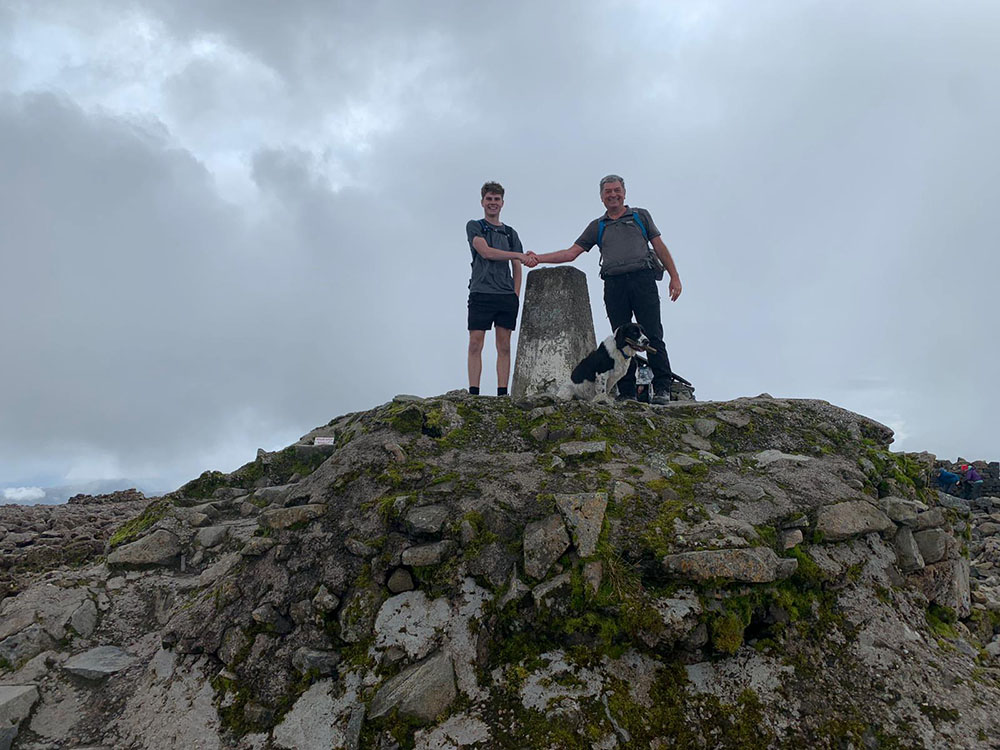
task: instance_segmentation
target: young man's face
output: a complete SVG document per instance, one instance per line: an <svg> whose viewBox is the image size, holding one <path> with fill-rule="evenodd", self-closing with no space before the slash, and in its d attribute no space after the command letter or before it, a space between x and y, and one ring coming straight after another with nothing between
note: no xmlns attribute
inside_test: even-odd
<svg viewBox="0 0 1000 750"><path fill-rule="evenodd" d="M625 192L624 186L619 182L609 182L604 184L601 190L601 197L602 201L609 212L614 211L624 206Z"/></svg>
<svg viewBox="0 0 1000 750"><path fill-rule="evenodd" d="M503 197L496 193L487 193L482 199L481 204L487 217L496 217L498 216L503 205Z"/></svg>

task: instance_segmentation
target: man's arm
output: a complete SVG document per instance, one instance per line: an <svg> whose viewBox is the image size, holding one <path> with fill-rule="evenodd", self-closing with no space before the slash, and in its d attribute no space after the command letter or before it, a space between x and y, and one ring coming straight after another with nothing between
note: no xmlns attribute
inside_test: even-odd
<svg viewBox="0 0 1000 750"><path fill-rule="evenodd" d="M521 262L514 260L516 261L511 261L513 282L514 286L514 292L519 298L520 294L522 277Z"/></svg>
<svg viewBox="0 0 1000 750"><path fill-rule="evenodd" d="M568 262L572 262L583 253L587 251L579 245L574 243L572 246L566 249L539 255L532 253L528 254L535 257L538 263L550 263L555 264Z"/></svg>
<svg viewBox="0 0 1000 750"><path fill-rule="evenodd" d="M682 289L680 278L672 257L661 236L652 238L651 243L653 248L663 265L670 278L668 289L671 301L675 301L680 296Z"/></svg>
<svg viewBox="0 0 1000 750"><path fill-rule="evenodd" d="M513 252L495 249L489 246L484 238L480 236L477 236L472 239L472 246L480 256L489 260L526 262L529 260L528 256L524 253Z"/></svg>

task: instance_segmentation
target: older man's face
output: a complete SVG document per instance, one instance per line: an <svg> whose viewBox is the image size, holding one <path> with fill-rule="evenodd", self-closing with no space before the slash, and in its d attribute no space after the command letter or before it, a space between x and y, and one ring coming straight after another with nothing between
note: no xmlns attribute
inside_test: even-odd
<svg viewBox="0 0 1000 750"><path fill-rule="evenodd" d="M609 212L613 212L619 209L624 205L625 193L625 189L621 182L614 181L606 183L601 187L601 197L602 201Z"/></svg>

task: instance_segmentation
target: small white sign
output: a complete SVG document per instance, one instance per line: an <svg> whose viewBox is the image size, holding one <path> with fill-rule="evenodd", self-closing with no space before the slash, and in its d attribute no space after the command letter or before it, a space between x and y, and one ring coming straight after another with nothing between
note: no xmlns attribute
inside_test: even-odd
<svg viewBox="0 0 1000 750"><path fill-rule="evenodd" d="M318 436L314 438L314 445L334 445L336 441L336 437L332 436Z"/></svg>

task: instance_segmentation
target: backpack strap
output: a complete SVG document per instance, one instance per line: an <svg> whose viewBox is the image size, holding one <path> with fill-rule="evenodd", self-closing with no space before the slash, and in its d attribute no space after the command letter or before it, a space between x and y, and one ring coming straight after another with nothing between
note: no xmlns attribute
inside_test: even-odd
<svg viewBox="0 0 1000 750"><path fill-rule="evenodd" d="M647 228L641 219L637 209L633 209L631 214L634 221L638 225L645 240L648 242L649 240ZM597 245L599 249L602 247L602 243L605 227L608 219L602 218L598 222L598 230Z"/></svg>
<svg viewBox="0 0 1000 750"><path fill-rule="evenodd" d="M510 252L516 252L514 242L513 231L508 225L504 225L500 228L495 227L484 219L478 219L479 222L485 236L487 231L496 233L497 232L501 232L507 237L509 249Z"/></svg>

